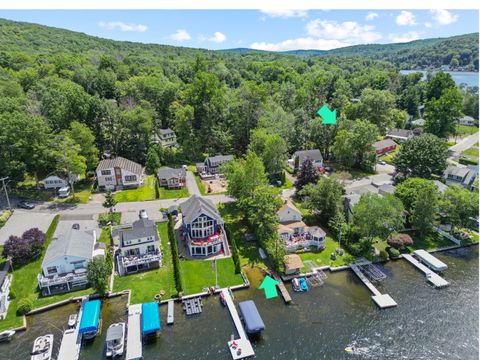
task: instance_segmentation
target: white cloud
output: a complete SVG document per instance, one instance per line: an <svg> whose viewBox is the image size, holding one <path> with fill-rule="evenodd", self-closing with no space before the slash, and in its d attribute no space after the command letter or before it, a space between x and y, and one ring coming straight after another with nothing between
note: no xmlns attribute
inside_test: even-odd
<svg viewBox="0 0 480 360"><path fill-rule="evenodd" d="M208 39L210 41L217 43L221 43L225 41L227 36L220 32L215 32L213 36Z"/></svg>
<svg viewBox="0 0 480 360"><path fill-rule="evenodd" d="M420 35L419 33L414 31L411 31L406 33L400 34L389 34L389 38L392 42L397 43L408 42L419 39Z"/></svg>
<svg viewBox="0 0 480 360"><path fill-rule="evenodd" d="M378 17L379 16L378 13L372 12L370 12L366 15L365 20L367 21L371 21Z"/></svg>
<svg viewBox="0 0 480 360"><path fill-rule="evenodd" d="M426 28L430 28L434 25L430 22L425 22L425 24L424 24Z"/></svg>
<svg viewBox="0 0 480 360"><path fill-rule="evenodd" d="M341 41L337 40L333 40L317 39L310 37L300 38L287 40L277 43L255 42L250 45L250 48L254 49L272 51L304 50L328 50L341 47L350 45L349 43L345 43Z"/></svg>
<svg viewBox="0 0 480 360"><path fill-rule="evenodd" d="M411 26L416 24L416 20L415 16L412 12L406 11L401 11L401 13L396 17L396 21L397 25L404 26Z"/></svg>
<svg viewBox="0 0 480 360"><path fill-rule="evenodd" d="M178 29L177 31L169 36L172 40L180 42L186 41L191 39L191 35L184 29Z"/></svg>
<svg viewBox="0 0 480 360"><path fill-rule="evenodd" d="M117 21L113 22L108 22L100 21L97 26L103 27L109 30L119 30L123 32L144 32L149 28L145 25L141 24L128 24L123 22Z"/></svg>
<svg viewBox="0 0 480 360"><path fill-rule="evenodd" d="M433 19L440 25L447 25L456 22L458 19L458 15L450 13L448 10L436 9L434 10L430 10L430 11L433 15Z"/></svg>
<svg viewBox="0 0 480 360"><path fill-rule="evenodd" d="M302 17L307 17L309 13L305 10L280 9L264 9L259 11L263 12L262 13L270 17L275 18L279 17L281 18Z"/></svg>
<svg viewBox="0 0 480 360"><path fill-rule="evenodd" d="M346 40L346 42L355 44L370 43L380 39L382 37L380 33L374 31L375 27L370 25L362 25L352 21L348 21L340 23L333 21L316 19L308 23L306 27L307 31L310 36L322 38L329 40Z"/></svg>

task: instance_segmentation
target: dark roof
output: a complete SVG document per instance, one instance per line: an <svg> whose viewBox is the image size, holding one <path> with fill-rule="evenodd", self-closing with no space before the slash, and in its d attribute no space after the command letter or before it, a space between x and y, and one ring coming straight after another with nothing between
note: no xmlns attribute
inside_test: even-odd
<svg viewBox="0 0 480 360"><path fill-rule="evenodd" d="M82 231L73 229L72 228L52 241L48 247L42 263L42 267L53 261L59 257L70 256L74 256L87 259L91 259L95 241L93 235Z"/></svg>
<svg viewBox="0 0 480 360"><path fill-rule="evenodd" d="M205 161L207 162L214 163L222 163L227 162L233 159L233 155L214 155L216 156L211 156L207 157Z"/></svg>
<svg viewBox="0 0 480 360"><path fill-rule="evenodd" d="M161 167L158 171L157 174L158 178L161 179L179 178L183 178L186 176L186 172L184 168Z"/></svg>
<svg viewBox="0 0 480 360"><path fill-rule="evenodd" d="M389 130L387 134L387 138L388 136L392 137L396 137L409 138L413 136L413 131L411 130L394 128L394 129Z"/></svg>
<svg viewBox="0 0 480 360"><path fill-rule="evenodd" d="M396 143L391 139L383 139L385 140L381 140L374 143L372 145L376 150L380 150L388 147L395 146L396 146Z"/></svg>
<svg viewBox="0 0 480 360"><path fill-rule="evenodd" d="M444 173L445 178L446 177L449 175L457 176L462 178L463 179L470 171L471 170L467 167L460 167L451 165L449 166L448 166Z"/></svg>
<svg viewBox="0 0 480 360"><path fill-rule="evenodd" d="M155 241L159 240L158 239L158 235L157 230L155 224L152 220L142 218L137 220L132 224L132 228L128 229L119 229L119 235L122 242L122 246L124 246L123 241L137 239L146 237L153 236Z"/></svg>
<svg viewBox="0 0 480 360"><path fill-rule="evenodd" d="M223 219L215 206L211 200L201 197L197 195L192 195L191 197L180 205L183 217L183 221L186 223L190 223L196 219L200 215L204 214L209 216L216 220L220 223L223 223Z"/></svg>
<svg viewBox="0 0 480 360"><path fill-rule="evenodd" d="M312 149L310 150L303 150L297 151L293 154L294 160L298 155L299 159L299 164L302 164L307 158L311 160L312 162L323 161L323 158L321 153L320 150L316 149Z"/></svg>
<svg viewBox="0 0 480 360"><path fill-rule="evenodd" d="M126 159L122 157L117 157L113 159L105 159L100 161L97 167L96 171L99 171L117 167L124 169L132 173L136 174L140 176L143 174L143 167L139 164L133 161Z"/></svg>

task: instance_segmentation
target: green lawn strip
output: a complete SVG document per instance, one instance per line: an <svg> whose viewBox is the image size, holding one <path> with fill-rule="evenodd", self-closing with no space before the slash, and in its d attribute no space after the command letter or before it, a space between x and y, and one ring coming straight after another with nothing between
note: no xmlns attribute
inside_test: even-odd
<svg viewBox="0 0 480 360"><path fill-rule="evenodd" d="M335 252L339 246L338 242L334 240L331 236L327 235L325 242L325 249L318 251L314 251L302 253L297 253L303 261L313 261L316 266L329 266L336 267L346 265L354 261L354 257L345 251L344 255L340 257L337 253L336 260L330 260L330 254ZM310 270L306 265L301 271L308 271Z"/></svg>
<svg viewBox="0 0 480 360"><path fill-rule="evenodd" d="M180 268L183 286L185 295L197 293L201 292L205 287L215 286L215 271L212 271L212 260L197 260L180 260ZM218 284L220 288L243 284L243 277L239 274L235 274L234 264L232 258L224 258L222 259L218 259L216 263L218 268Z"/></svg>
<svg viewBox="0 0 480 360"><path fill-rule="evenodd" d="M467 149L460 154L465 155L473 157L477 159L479 158L479 148L477 147L472 147Z"/></svg>
<svg viewBox="0 0 480 360"><path fill-rule="evenodd" d="M166 189L160 186L159 191L159 199L171 199L188 197L189 195L188 189L186 187L179 189Z"/></svg>
<svg viewBox="0 0 480 360"><path fill-rule="evenodd" d="M0 228L2 228L5 224L12 214L12 211L8 210L5 210L1 213L0 218Z"/></svg>
<svg viewBox="0 0 480 360"><path fill-rule="evenodd" d="M200 191L201 195L208 195L207 190L206 192L205 186L202 182L198 174L196 173L194 173L195 180Z"/></svg>
<svg viewBox="0 0 480 360"><path fill-rule="evenodd" d="M479 131L478 127L476 126L470 126L457 124L456 130L458 135L470 135L475 133Z"/></svg>
<svg viewBox="0 0 480 360"><path fill-rule="evenodd" d="M150 301L154 301L154 296L162 290L166 293L163 299L171 298L176 292L170 246L168 243L167 222L157 223L157 226L161 240L162 262L162 268L125 276L115 276L114 281L113 291L117 292L129 289L131 290L131 304L143 303Z"/></svg>
<svg viewBox="0 0 480 360"><path fill-rule="evenodd" d="M156 179L154 175L151 175L146 177L144 185L141 186L135 189L130 189L121 191L114 194L114 198L119 202L125 202L142 201L153 200L156 198L155 185Z"/></svg>
<svg viewBox="0 0 480 360"><path fill-rule="evenodd" d="M34 302L34 308L41 306L38 301L41 294L38 291L37 276L41 271L41 264L47 248L52 239L61 216L56 215L52 221L47 231L45 243L41 256L37 259L25 265L18 268L14 267L11 289L15 292L16 296L10 303L6 319L1 321L0 322L0 331L14 327L22 326L22 317L16 315L17 301L23 298L31 298ZM56 302L57 300L52 300L52 302Z"/></svg>
<svg viewBox="0 0 480 360"><path fill-rule="evenodd" d="M407 247L410 252L418 249L431 250L442 248L450 246L455 245L453 242L442 236L436 233L435 233L420 237L417 233L412 232L408 234L412 237L413 242L412 246Z"/></svg>

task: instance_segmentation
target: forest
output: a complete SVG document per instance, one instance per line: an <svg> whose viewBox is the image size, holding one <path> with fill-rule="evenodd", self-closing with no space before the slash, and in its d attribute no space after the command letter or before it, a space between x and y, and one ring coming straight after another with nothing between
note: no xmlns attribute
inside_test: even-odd
<svg viewBox="0 0 480 360"><path fill-rule="evenodd" d="M410 53L429 54L426 50L445 55L445 46L462 65L473 65L478 70L478 58L473 46L468 57L464 52L466 45L478 38L478 34L465 35L462 41L456 39L415 44L398 50L386 48L381 59L375 59L364 51L351 49L343 55L333 53L329 56L303 56L258 52L248 53L222 52L107 40L69 31L0 19L0 174L17 183L28 177L40 178L54 171L66 173L83 173L95 169L100 153L109 152L144 164L157 156L162 165L173 165L202 160L206 154L232 154L242 157L248 149L267 142L284 157L299 149L319 148L326 159L336 159L347 168L371 167L370 144L393 127L406 128L409 117L419 118L418 106L425 105L426 130L444 139L456 131L452 125L456 117L466 114L478 118L478 88L456 87L449 75L439 73L422 82L420 73L401 75L398 70L406 63L397 59L402 53L412 61L418 61ZM175 130L180 146L174 149L163 149L153 141L155 130L169 127ZM323 126L315 111L324 104L337 111L337 126ZM431 55L433 66L446 62Z"/></svg>

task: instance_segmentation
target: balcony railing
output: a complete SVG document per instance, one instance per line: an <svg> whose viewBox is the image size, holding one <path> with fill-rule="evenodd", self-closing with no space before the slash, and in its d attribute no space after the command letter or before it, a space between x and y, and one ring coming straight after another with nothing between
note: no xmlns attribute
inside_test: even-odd
<svg viewBox="0 0 480 360"><path fill-rule="evenodd" d="M70 282L88 282L87 276L86 272L81 274L69 273L64 275L58 276L45 277L43 274L38 274L37 278L38 280L39 287L43 287L64 284Z"/></svg>
<svg viewBox="0 0 480 360"><path fill-rule="evenodd" d="M162 257L160 253L154 253L150 254L140 255L120 256L120 260L123 267L126 267L146 264L157 261L161 261Z"/></svg>
<svg viewBox="0 0 480 360"><path fill-rule="evenodd" d="M223 242L223 234L221 233L217 233L205 238L190 238L189 234L188 236L188 241L191 245L198 246L206 246L218 244Z"/></svg>

